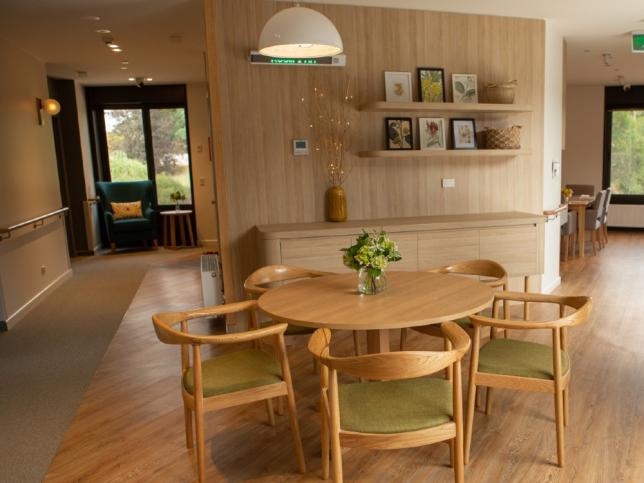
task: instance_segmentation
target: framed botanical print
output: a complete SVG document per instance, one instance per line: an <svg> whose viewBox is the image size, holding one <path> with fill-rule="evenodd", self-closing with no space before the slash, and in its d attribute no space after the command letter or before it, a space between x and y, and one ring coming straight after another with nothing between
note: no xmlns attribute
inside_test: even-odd
<svg viewBox="0 0 644 483"><path fill-rule="evenodd" d="M421 150L442 149L446 149L446 140L444 119L440 118L419 118L419 132L420 148Z"/></svg>
<svg viewBox="0 0 644 483"><path fill-rule="evenodd" d="M452 74L452 85L453 103L478 103L477 76L473 74Z"/></svg>
<svg viewBox="0 0 644 483"><path fill-rule="evenodd" d="M412 102L412 89L411 72L385 72L385 78L386 102Z"/></svg>
<svg viewBox="0 0 644 483"><path fill-rule="evenodd" d="M423 102L445 102L446 100L444 77L444 70L441 68L428 67L418 68L419 101Z"/></svg>
<svg viewBox="0 0 644 483"><path fill-rule="evenodd" d="M386 132L386 137L387 149L392 150L409 150L413 149L412 118L385 118Z"/></svg>
<svg viewBox="0 0 644 483"><path fill-rule="evenodd" d="M453 149L476 149L477 147L475 121L474 119L450 119L450 127L453 143Z"/></svg>

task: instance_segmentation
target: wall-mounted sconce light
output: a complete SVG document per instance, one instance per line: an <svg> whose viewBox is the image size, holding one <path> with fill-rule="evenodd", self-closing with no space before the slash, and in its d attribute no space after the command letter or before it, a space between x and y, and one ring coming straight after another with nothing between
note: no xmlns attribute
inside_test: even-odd
<svg viewBox="0 0 644 483"><path fill-rule="evenodd" d="M44 125L43 113L48 115L53 116L57 115L60 111L61 107L58 101L54 99L47 99L43 100L39 98L36 98L36 103L38 118L39 125Z"/></svg>

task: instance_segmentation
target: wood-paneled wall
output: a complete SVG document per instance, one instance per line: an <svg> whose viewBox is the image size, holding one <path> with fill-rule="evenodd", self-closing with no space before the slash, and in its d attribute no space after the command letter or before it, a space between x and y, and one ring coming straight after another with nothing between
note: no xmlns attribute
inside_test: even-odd
<svg viewBox="0 0 644 483"><path fill-rule="evenodd" d="M323 220L323 195L327 185L318 161L312 157L294 157L291 151L293 138L311 138L300 98L309 94L315 86L339 85L349 75L355 79L356 105L384 99L384 74L386 70L411 72L416 96L416 67L443 66L451 99L451 73L477 73L480 93L484 101L483 86L490 82L518 79L517 103L533 105L532 114L475 114L478 130L487 125L522 124L522 142L529 154L507 159L479 158L421 159L366 159L349 155L352 171L346 182L350 219L505 211L517 210L536 213L541 212L542 188L544 57L544 22L537 20L393 9L311 4L332 20L342 36L347 57L347 68L289 67L251 65L248 60L249 51L255 49L263 25L277 11L293 4L260 0L205 0L209 75L212 101L218 199L221 227L221 244L229 299L240 296L241 282L257 265L255 225ZM384 149L384 113L358 112L351 151ZM456 178L456 189L441 189L440 181L442 177Z"/></svg>

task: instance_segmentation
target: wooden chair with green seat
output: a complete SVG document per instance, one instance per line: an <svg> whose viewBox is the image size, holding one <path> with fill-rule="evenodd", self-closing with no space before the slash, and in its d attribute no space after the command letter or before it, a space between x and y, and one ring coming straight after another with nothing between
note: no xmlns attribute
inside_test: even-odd
<svg viewBox="0 0 644 483"><path fill-rule="evenodd" d="M583 296L559 296L527 293L501 292L495 296L493 304L493 317L474 315L470 317L474 327L468 391L465 448L465 463L469 461L477 386L550 393L554 395L558 462L559 466L564 467L564 427L569 422L568 393L571 376L571 365L567 349L567 328L584 323L588 318L592 305L591 298ZM551 320L536 321L504 319L499 318L499 304L511 301L536 303L541 305L550 304L558 305L559 317ZM552 331L552 346L522 340L493 338L480 348L481 327L489 327L493 329L527 330L546 329ZM491 406L491 394L488 392L488 406Z"/></svg>
<svg viewBox="0 0 644 483"><path fill-rule="evenodd" d="M491 260L480 259L482 260L470 260L456 263L451 265L428 269L424 271L432 273L451 274L465 276L475 276L484 278L481 282L486 284L492 288L500 288L505 291L508 287L508 274L504 267L498 263ZM434 325L423 326L413 329L428 335L442 338L443 336L440 326ZM464 317L455 321L462 328L470 333L474 327L468 317ZM400 351L404 350L409 329L401 329L400 346ZM505 307L506 311L510 307Z"/></svg>
<svg viewBox="0 0 644 483"><path fill-rule="evenodd" d="M246 312L254 319L257 306L256 301L245 301L184 312L155 314L152 318L157 337L164 343L181 345L182 387L187 448L193 448L193 432L192 417L193 411L196 430L198 473L199 483L205 479L204 412L265 400L270 424L275 424L271 399L285 396L288 402L291 430L299 471L305 473L305 460L300 436L293 388L283 335L287 328L287 324L278 324L265 328L244 332L221 335L199 335L190 333L188 326L190 320ZM224 345L258 341L265 340L271 342L275 349L275 357L254 347L226 354L202 361L201 347L205 345ZM189 345L192 347L192 366L190 360ZM174 329L175 325L180 325L180 330Z"/></svg>
<svg viewBox="0 0 644 483"><path fill-rule="evenodd" d="M323 276L332 274L329 272L325 272L309 269L284 265L271 265L260 268L247 277L244 283L244 288L249 298L257 298L275 286L294 281ZM312 328L289 324L285 336L300 336L304 335L308 336L317 330ZM360 346L357 331L353 331L354 345L356 354L360 354ZM261 324L262 326L271 325L274 321L268 321ZM316 371L315 362L314 358L314 369Z"/></svg>
<svg viewBox="0 0 644 483"><path fill-rule="evenodd" d="M361 447L373 449L396 449L422 446L442 442L449 444L456 482L463 482L463 423L460 362L470 345L470 338L455 322L442 323L443 334L455 348L444 352L426 351L395 352L347 357L330 356L331 330L318 328L309 341L309 351L321 362L321 410L322 475L325 480L329 478L329 448L332 456L333 478L336 483L343 482L341 447ZM454 381L424 377L446 368L453 365ZM338 371L362 379L374 379L375 381L338 384Z"/></svg>

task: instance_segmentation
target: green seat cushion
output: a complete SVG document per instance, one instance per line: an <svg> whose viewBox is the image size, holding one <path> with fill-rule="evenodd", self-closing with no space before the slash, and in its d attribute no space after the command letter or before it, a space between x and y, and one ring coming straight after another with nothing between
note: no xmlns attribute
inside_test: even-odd
<svg viewBox="0 0 644 483"><path fill-rule="evenodd" d="M414 431L437 426L452 421L452 387L450 382L442 379L428 378L417 378L404 380L368 382L340 385L339 390L340 422L341 429L354 432L387 434Z"/></svg>
<svg viewBox="0 0 644 483"><path fill-rule="evenodd" d="M224 355L202 362L203 396L208 397L247 389L277 383L282 381L280 364L269 355L258 349L249 349ZM193 394L194 386L193 368L191 367L184 373L183 380L184 387L188 393Z"/></svg>
<svg viewBox="0 0 644 483"><path fill-rule="evenodd" d="M286 330L284 335L299 335L312 334L317 329L313 328L307 327L291 324L288 324L287 330ZM275 321L269 320L261 324L262 328L277 324Z"/></svg>
<svg viewBox="0 0 644 483"><path fill-rule="evenodd" d="M492 340L482 347L479 354L479 372L506 375L554 380L552 347L542 344L532 342L500 338ZM562 373L567 372L569 365L569 360L566 352L562 350Z"/></svg>

